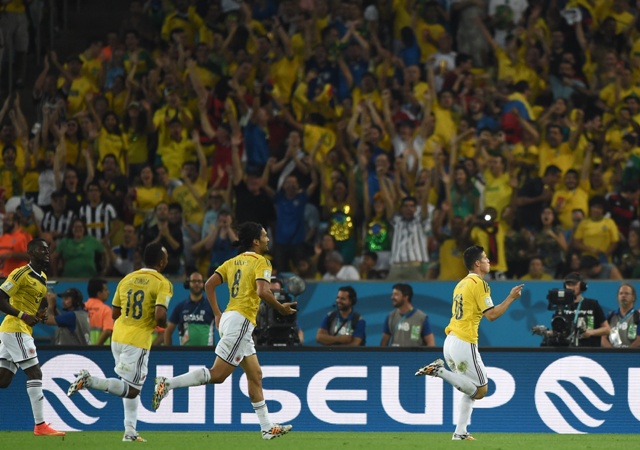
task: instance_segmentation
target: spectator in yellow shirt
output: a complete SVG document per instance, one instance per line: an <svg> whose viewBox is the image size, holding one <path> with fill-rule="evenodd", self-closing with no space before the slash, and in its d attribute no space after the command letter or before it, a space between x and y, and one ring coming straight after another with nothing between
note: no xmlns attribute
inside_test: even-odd
<svg viewBox="0 0 640 450"><path fill-rule="evenodd" d="M183 124L177 117L170 120L168 128L169 136L167 140L159 144L157 155L161 159L161 164L166 167L170 178L179 179L181 175L182 166L185 161L192 159L194 147L192 142L184 137L183 130Z"/></svg>
<svg viewBox="0 0 640 450"><path fill-rule="evenodd" d="M175 188L171 195L172 200L179 203L182 207L183 214L186 221L197 233L200 233L204 217L205 206L205 197L207 193L208 173L207 161L199 141L199 134L195 129L192 133L191 145L195 150L197 158L196 163L191 155L187 156L182 166L181 177L182 185ZM200 239L195 239L196 243Z"/></svg>
<svg viewBox="0 0 640 450"><path fill-rule="evenodd" d="M623 99L629 96L640 96L640 88L633 84L633 76L631 66L627 63L616 70L616 80L609 83L600 91L599 97L598 106L605 109L604 122L608 122L612 118L616 108L620 104Z"/></svg>
<svg viewBox="0 0 640 450"><path fill-rule="evenodd" d="M133 205L135 214L134 221L134 226L139 227L148 219L152 216L154 210L158 203L163 202L169 202L169 197L166 188L155 182L153 168L148 164L143 166L140 172L140 183L135 188L135 199Z"/></svg>
<svg viewBox="0 0 640 450"><path fill-rule="evenodd" d="M547 127L545 140L540 142L539 147L539 175L543 176L546 169L549 165L554 165L560 168L563 173L567 173L568 170L574 168L575 164L575 156L574 151L577 138L577 133L573 133L569 142L563 142L563 136L561 127L552 123Z"/></svg>
<svg viewBox="0 0 640 450"><path fill-rule="evenodd" d="M90 43L89 47L81 54L77 57L82 61L82 67L81 71L82 75L91 81L94 85L97 88L103 85L103 72L102 61L99 57L102 49L102 43L99 39Z"/></svg>
<svg viewBox="0 0 640 450"><path fill-rule="evenodd" d="M107 154L112 154L117 158L120 170L123 175L128 175L127 140L120 127L120 121L114 112L109 111L104 116L101 122L96 114L94 118L99 129L97 141L98 159L98 170L102 170L102 161ZM93 107L89 109L93 112Z"/></svg>
<svg viewBox="0 0 640 450"><path fill-rule="evenodd" d="M588 210L588 193L578 186L578 180L579 176L577 170L571 169L564 175L564 187L555 192L552 199L551 204L555 211L564 230L571 230L573 226L572 215L573 211L577 209L584 211Z"/></svg>
<svg viewBox="0 0 640 450"><path fill-rule="evenodd" d="M581 222L576 231L573 241L574 247L586 254L594 256L603 262L611 262L611 258L613 253L617 247L619 240L619 233L616 223L610 218L604 216L606 208L606 199L602 196L595 196L589 202L589 217Z"/></svg>
<svg viewBox="0 0 640 450"><path fill-rule="evenodd" d="M500 154L492 154L488 160L488 167L484 173L485 184L484 197L484 203L485 207L492 207L496 209L498 217L502 217L502 211L511 203L512 190L510 183L510 176L506 169L506 158Z"/></svg>
<svg viewBox="0 0 640 450"><path fill-rule="evenodd" d="M50 60L60 72L61 77L58 81L58 86L66 97L67 101L67 116L71 117L82 111L86 108L85 97L89 94L95 92L97 88L91 80L82 74L82 61L77 55L69 58L66 69L59 64L55 51L50 54Z"/></svg>
<svg viewBox="0 0 640 450"><path fill-rule="evenodd" d="M553 280L553 277L547 273L543 272L543 262L541 256L533 256L530 260L528 273L521 277L520 280L527 281L544 281Z"/></svg>
<svg viewBox="0 0 640 450"><path fill-rule="evenodd" d="M427 59L433 54L437 52L437 42L440 36L446 32L445 28L438 22L439 5L435 2L428 2L424 7L423 17L421 18L415 13L411 16L414 18L412 22L413 27L416 31L416 36L418 44L420 48L421 63L426 63Z"/></svg>
<svg viewBox="0 0 640 450"><path fill-rule="evenodd" d="M184 107L176 90L167 88L165 89L166 105L155 112L153 116L153 122L154 130L158 130L158 145L163 146L170 138L169 136L170 132L169 127L170 123L176 120L182 125L181 131L187 129L183 137L187 140L187 134L193 125L193 116L189 109Z"/></svg>
<svg viewBox="0 0 640 450"><path fill-rule="evenodd" d="M203 20L197 13L194 6L189 6L189 0L175 0L175 11L167 16L164 21L161 32L162 39L166 42L170 40L172 33L182 30L184 37L183 45L188 48L194 48L199 31L203 24Z"/></svg>

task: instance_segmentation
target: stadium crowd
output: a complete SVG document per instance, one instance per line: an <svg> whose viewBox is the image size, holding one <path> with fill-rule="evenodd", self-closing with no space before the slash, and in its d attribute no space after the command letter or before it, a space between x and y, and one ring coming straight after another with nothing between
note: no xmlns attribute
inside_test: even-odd
<svg viewBox="0 0 640 450"><path fill-rule="evenodd" d="M272 264L278 273L292 272L308 279L458 279L466 275L461 252L474 243L486 248L494 278L553 279L579 270L590 279L636 278L640 273L640 226L637 215L640 167L640 4L623 0L294 0L131 2L128 18L107 36L91 41L84 52L61 59L54 51L47 54L31 92L37 113L27 118L23 111L27 96L12 94L0 101L2 235L0 239L0 276L27 262L26 243L33 237L43 237L53 249L50 277L122 276L141 267L141 247L161 241L169 252L167 276L181 277L194 271L209 274L234 254L235 224L254 220L270 231Z"/></svg>

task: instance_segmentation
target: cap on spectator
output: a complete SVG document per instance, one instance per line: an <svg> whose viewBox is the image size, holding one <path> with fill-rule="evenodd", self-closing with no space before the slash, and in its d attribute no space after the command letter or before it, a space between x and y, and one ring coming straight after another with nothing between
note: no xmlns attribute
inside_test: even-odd
<svg viewBox="0 0 640 450"><path fill-rule="evenodd" d="M379 13L375 5L369 5L364 11L364 19L371 22L378 21L379 17Z"/></svg>
<svg viewBox="0 0 640 450"><path fill-rule="evenodd" d="M382 199L382 194L380 192L376 192L373 197L373 200L382 200L383 198Z"/></svg>
<svg viewBox="0 0 640 450"><path fill-rule="evenodd" d="M575 283L583 282L584 281L581 275L577 272L572 272L567 275L564 280L565 284L567 282L574 284Z"/></svg>
<svg viewBox="0 0 640 450"><path fill-rule="evenodd" d="M82 60L79 55L72 55L67 59L67 63L76 62L78 62L82 64Z"/></svg>
<svg viewBox="0 0 640 450"><path fill-rule="evenodd" d="M63 192L58 190L59 191L53 191L51 194L51 198L60 198L64 197L64 193Z"/></svg>
<svg viewBox="0 0 640 450"><path fill-rule="evenodd" d="M133 101L129 103L128 108L135 108L139 109L141 108L141 104L137 101Z"/></svg>
<svg viewBox="0 0 640 450"><path fill-rule="evenodd" d="M62 298L71 297L75 304L76 303L80 303L84 300L82 294L78 289L74 288L68 288L67 290L62 293L57 295L58 297Z"/></svg>

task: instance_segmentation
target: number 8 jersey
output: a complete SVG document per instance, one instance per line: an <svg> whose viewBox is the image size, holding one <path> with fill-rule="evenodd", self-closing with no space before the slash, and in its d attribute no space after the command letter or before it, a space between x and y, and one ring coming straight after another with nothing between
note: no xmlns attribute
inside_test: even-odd
<svg viewBox="0 0 640 450"><path fill-rule="evenodd" d="M448 335L452 333L461 340L474 344L478 344L478 332L479 324L484 312L494 307L493 302L491 298L489 285L478 274L471 273L456 285L453 295L452 317L444 332Z"/></svg>
<svg viewBox="0 0 640 450"><path fill-rule="evenodd" d="M253 252L245 252L235 257L228 260L215 270L228 285L230 298L229 303L225 311L236 311L241 314L255 326L257 314L260 302L260 298L257 293L257 285L256 281L261 279L270 284L272 268L270 262L263 256Z"/></svg>
<svg viewBox="0 0 640 450"><path fill-rule="evenodd" d="M173 286L166 278L154 269L143 268L127 275L119 282L112 302L113 306L121 308L121 314L114 324L112 336L112 341L130 345L141 348L150 349L152 342L152 334L156 326L155 311L156 306L168 308L173 292Z"/></svg>

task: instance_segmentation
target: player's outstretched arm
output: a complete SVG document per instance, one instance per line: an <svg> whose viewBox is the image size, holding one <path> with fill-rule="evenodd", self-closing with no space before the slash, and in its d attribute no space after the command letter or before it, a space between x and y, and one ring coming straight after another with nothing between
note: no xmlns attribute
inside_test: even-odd
<svg viewBox="0 0 640 450"><path fill-rule="evenodd" d="M297 311L293 308L297 305L297 302L293 302L281 304L275 297L272 292L270 288L270 284L266 281L261 279L256 281L257 291L258 296L266 303L283 315L290 315L295 313Z"/></svg>
<svg viewBox="0 0 640 450"><path fill-rule="evenodd" d="M513 287L510 293L503 302L496 306L490 309L485 311L483 314L488 320L493 321L497 319L505 313L508 308L515 300L521 296L522 291L524 284Z"/></svg>

